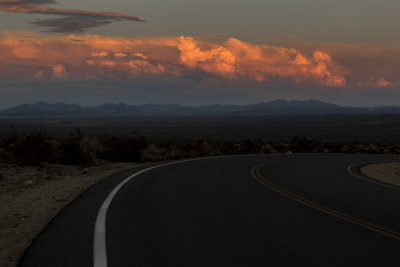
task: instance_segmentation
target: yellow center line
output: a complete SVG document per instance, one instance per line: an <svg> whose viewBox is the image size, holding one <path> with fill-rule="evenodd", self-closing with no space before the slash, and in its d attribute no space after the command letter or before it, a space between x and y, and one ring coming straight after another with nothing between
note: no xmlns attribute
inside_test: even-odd
<svg viewBox="0 0 400 267"><path fill-rule="evenodd" d="M400 233L371 223L351 216L319 204L288 191L287 190L273 184L264 178L260 173L260 168L269 164L276 163L278 162L269 162L267 163L261 163L253 167L251 171L253 178L258 182L266 186L270 189L276 192L300 203L325 213L336 217L346 221L390 237L395 239L400 240Z"/></svg>

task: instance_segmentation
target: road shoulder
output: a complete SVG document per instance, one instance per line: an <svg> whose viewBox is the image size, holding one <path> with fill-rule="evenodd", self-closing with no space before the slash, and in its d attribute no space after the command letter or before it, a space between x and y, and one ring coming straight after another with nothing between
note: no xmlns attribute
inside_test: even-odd
<svg viewBox="0 0 400 267"><path fill-rule="evenodd" d="M376 163L367 165L362 167L361 170L362 173L369 177L380 181L398 186L400 186L400 162L390 162L388 163Z"/></svg>
<svg viewBox="0 0 400 267"><path fill-rule="evenodd" d="M0 164L0 202L1 206L0 213L0 266L16 266L20 258L26 249L36 237L57 214L66 206L79 196L88 188L114 173L139 166L137 163L110 163L99 166L85 167L50 164L38 167L22 167L12 164Z"/></svg>

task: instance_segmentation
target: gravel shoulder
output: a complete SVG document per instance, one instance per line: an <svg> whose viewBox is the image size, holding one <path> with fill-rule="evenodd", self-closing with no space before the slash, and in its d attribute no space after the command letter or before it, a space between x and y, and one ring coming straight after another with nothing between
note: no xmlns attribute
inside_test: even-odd
<svg viewBox="0 0 400 267"><path fill-rule="evenodd" d="M398 186L400 186L400 162L392 162L390 163L379 163L367 165L361 168L361 172L369 177L383 182L392 184Z"/></svg>
<svg viewBox="0 0 400 267"><path fill-rule="evenodd" d="M11 164L0 164L0 266L5 267L16 266L21 256L34 239L58 213L64 207L76 198L89 187L116 172L135 167L140 164L135 163L105 163L98 166L86 167L48 164L38 167L23 167Z"/></svg>

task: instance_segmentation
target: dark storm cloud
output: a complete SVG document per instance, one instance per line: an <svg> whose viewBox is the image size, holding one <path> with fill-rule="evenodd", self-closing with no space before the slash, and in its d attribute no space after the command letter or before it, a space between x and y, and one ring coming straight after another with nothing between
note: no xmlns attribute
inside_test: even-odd
<svg viewBox="0 0 400 267"><path fill-rule="evenodd" d="M139 17L115 12L110 12L90 11L71 9L60 9L47 7L43 5L57 3L53 0L0 0L0 11L7 12L25 13L49 15L57 15L62 17L54 19L45 19L32 22L30 23L37 26L48 27L52 32L71 33L84 32L88 29L105 25L117 21L135 21L144 22L144 20Z"/></svg>
<svg viewBox="0 0 400 267"><path fill-rule="evenodd" d="M69 18L52 19L48 19L31 22L32 25L43 27L48 27L50 32L67 33L77 33L86 32L88 28L99 27L113 22L111 20L97 19L83 19L79 17L67 17Z"/></svg>
<svg viewBox="0 0 400 267"><path fill-rule="evenodd" d="M57 2L53 0L2 0L0 3L6 5L32 5L49 4L53 4Z"/></svg>

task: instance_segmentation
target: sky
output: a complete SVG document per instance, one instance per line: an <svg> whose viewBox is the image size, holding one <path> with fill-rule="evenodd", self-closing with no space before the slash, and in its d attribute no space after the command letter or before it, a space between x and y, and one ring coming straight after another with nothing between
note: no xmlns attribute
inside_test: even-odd
<svg viewBox="0 0 400 267"><path fill-rule="evenodd" d="M301 0L212 0L195 1L189 0L117 0L111 1L95 0L0 0L0 109L20 104L39 101L75 103L88 106L99 104L123 102L129 104L164 103L190 105L218 104L248 104L277 99L298 100L316 99L341 105L350 106L400 105L400 42L398 13L400 1L388 0Z"/></svg>

